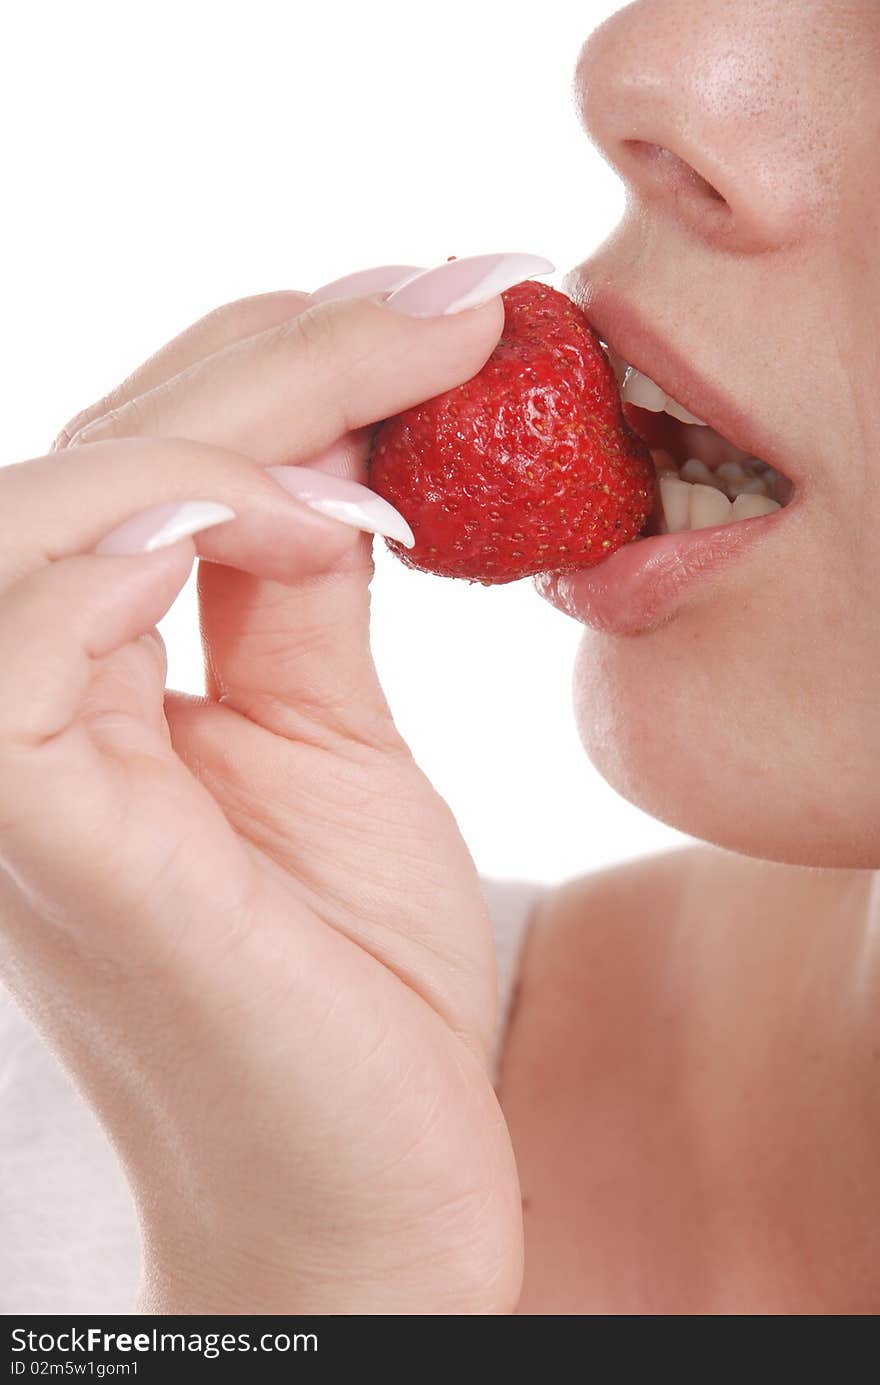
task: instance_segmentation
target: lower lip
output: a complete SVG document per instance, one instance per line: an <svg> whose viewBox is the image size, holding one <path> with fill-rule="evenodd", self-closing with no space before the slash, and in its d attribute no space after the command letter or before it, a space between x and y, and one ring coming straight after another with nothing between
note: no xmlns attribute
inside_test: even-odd
<svg viewBox="0 0 880 1385"><path fill-rule="evenodd" d="M559 574L545 574L536 579L539 592L560 610L594 629L617 635L634 635L647 632L667 622L692 594L776 530L788 507L769 516L763 516L729 525L650 537L628 544L595 568Z"/></svg>

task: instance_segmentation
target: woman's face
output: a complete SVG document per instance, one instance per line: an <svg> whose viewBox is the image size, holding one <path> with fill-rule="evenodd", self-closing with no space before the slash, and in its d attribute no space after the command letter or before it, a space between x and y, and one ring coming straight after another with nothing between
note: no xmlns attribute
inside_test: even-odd
<svg viewBox="0 0 880 1385"><path fill-rule="evenodd" d="M606 588L575 578L546 583L548 595L589 622L576 669L576 702L582 737L595 764L621 793L665 822L733 850L797 864L880 866L880 84L880 3L876 0L639 0L617 14L588 41L578 67L578 86L586 127L627 181L630 203L619 230L566 284L612 348L728 439L771 464L794 484L789 503L772 517L652 541L654 557L633 563L639 541L604 565ZM670 424L678 454L712 457L719 440L693 426ZM656 426L659 415L632 415Z"/></svg>

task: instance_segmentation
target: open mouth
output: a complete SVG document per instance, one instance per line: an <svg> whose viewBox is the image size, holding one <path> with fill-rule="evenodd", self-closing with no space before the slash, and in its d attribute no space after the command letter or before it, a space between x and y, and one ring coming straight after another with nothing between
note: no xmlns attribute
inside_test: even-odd
<svg viewBox="0 0 880 1385"><path fill-rule="evenodd" d="M770 564L780 559L794 515L784 517L782 511L802 511L799 502L809 486L809 472L793 457L791 476L781 470L784 440L746 409L720 382L697 370L673 336L644 318L635 304L618 295L608 283L582 267L568 276L566 287L606 347L620 386L626 422L650 449L657 475L653 509L636 541L621 546L609 558L586 569L538 576L537 588L554 606L597 631L633 637L667 625L700 592L724 593L723 576L763 550Z"/></svg>
<svg viewBox="0 0 880 1385"><path fill-rule="evenodd" d="M749 454L696 417L663 390L659 384L606 347L619 382L627 422L650 448L658 480L656 505L643 531L643 537L723 526L772 515L789 504L795 489L790 479L758 457Z"/></svg>

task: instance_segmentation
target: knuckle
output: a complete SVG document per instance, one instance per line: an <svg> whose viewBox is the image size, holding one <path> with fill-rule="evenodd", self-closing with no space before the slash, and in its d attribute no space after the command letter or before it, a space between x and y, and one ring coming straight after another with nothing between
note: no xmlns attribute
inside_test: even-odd
<svg viewBox="0 0 880 1385"><path fill-rule="evenodd" d="M295 368L302 376L311 397L328 419L332 431L340 435L348 431L349 424L346 406L348 379L344 333L340 326L338 313L327 310L335 305L314 305L292 321L284 324L278 332L282 349L293 354Z"/></svg>
<svg viewBox="0 0 880 1385"><path fill-rule="evenodd" d="M250 296L221 305L208 313L198 326L203 332L210 349L218 349L243 336L266 330L277 322L281 314L289 318L295 317L308 303L308 294L293 289L279 292Z"/></svg>
<svg viewBox="0 0 880 1385"><path fill-rule="evenodd" d="M317 366L326 358L338 354L342 345L337 313L330 310L333 305L313 305L291 321L283 324L279 331L282 342L291 342Z"/></svg>
<svg viewBox="0 0 880 1385"><path fill-rule="evenodd" d="M361 304L342 301L335 301L310 307L279 329L281 346L293 353L295 366L314 387L314 396L324 411L333 411L335 430L341 435L353 425L350 417L352 401L359 394L364 365L376 352L374 335L363 321Z"/></svg>

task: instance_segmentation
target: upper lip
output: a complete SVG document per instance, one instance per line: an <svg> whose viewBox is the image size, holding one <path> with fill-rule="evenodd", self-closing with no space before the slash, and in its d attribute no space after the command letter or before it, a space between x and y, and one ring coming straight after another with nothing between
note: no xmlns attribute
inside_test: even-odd
<svg viewBox="0 0 880 1385"><path fill-rule="evenodd" d="M795 465L790 465L781 442L751 417L716 383L703 377L659 329L645 320L636 307L606 284L598 284L583 267L565 276L564 291L582 308L599 337L629 364L651 378L670 396L738 448L772 466L799 485L803 479Z"/></svg>

